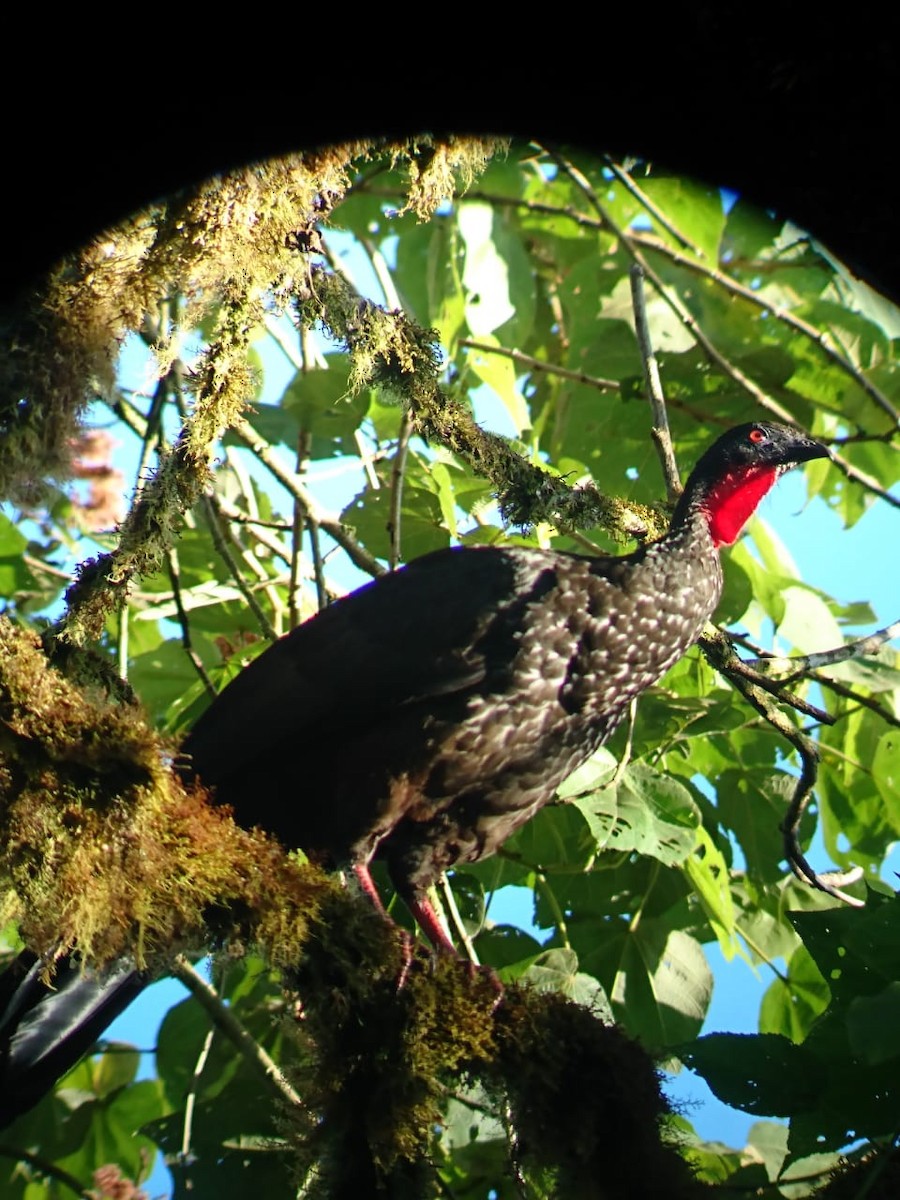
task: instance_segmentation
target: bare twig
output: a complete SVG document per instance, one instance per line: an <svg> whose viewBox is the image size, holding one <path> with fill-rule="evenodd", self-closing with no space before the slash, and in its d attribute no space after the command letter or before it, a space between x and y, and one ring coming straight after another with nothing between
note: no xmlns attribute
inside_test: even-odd
<svg viewBox="0 0 900 1200"><path fill-rule="evenodd" d="M870 475L856 467L837 452L832 451L831 456L832 461L845 475L849 479L857 483L893 507L900 508L900 497L893 494Z"/></svg>
<svg viewBox="0 0 900 1200"><path fill-rule="evenodd" d="M289 601L289 624L291 629L295 628L300 620L298 599L301 570L301 551L303 534L307 515L305 508L295 496L293 502L291 548L289 564L290 568ZM311 446L311 432L307 429L301 429L298 433L295 469L298 477L305 474ZM301 327L301 337L305 332L307 327L304 323Z"/></svg>
<svg viewBox="0 0 900 1200"><path fill-rule="evenodd" d="M821 686L861 707L865 707L876 714L882 720L896 728L900 728L900 719L871 697L863 695L840 681L821 671L810 669L805 674L805 678ZM775 659L777 656L761 647L745 635L732 631L729 635L731 639L754 653L764 663L768 658ZM796 662L796 659L787 659L788 662Z"/></svg>
<svg viewBox="0 0 900 1200"><path fill-rule="evenodd" d="M231 523L246 526L250 537L289 567L291 558L291 552L286 541L267 531L274 530L281 532L291 532L291 525L285 522L263 520L240 509L224 498L219 499L219 510Z"/></svg>
<svg viewBox="0 0 900 1200"><path fill-rule="evenodd" d="M118 609L117 618L117 637L116 654L118 674L124 680L128 679L129 631L129 609L127 603Z"/></svg>
<svg viewBox="0 0 900 1200"><path fill-rule="evenodd" d="M230 1008L226 1005L213 987L205 981L184 956L180 954L175 960L172 973L185 985L210 1018L214 1026L232 1043L242 1056L282 1098L292 1105L302 1107L303 1101L276 1064L263 1048L243 1026Z"/></svg>
<svg viewBox="0 0 900 1200"><path fill-rule="evenodd" d="M360 239L361 243L369 258L374 272L382 291L387 307L392 310L398 310L402 308L402 304L386 261L382 253L372 240L364 237Z"/></svg>
<svg viewBox="0 0 900 1200"><path fill-rule="evenodd" d="M310 550L313 566L313 576L316 586L317 602L319 610L325 609L329 601L329 590L327 586L324 570L324 559L321 546L320 527L311 517L308 524L310 543Z"/></svg>
<svg viewBox="0 0 900 1200"><path fill-rule="evenodd" d="M625 171L609 156L605 156L604 160L607 167L631 195L632 194L661 227L665 229L683 246L696 256L701 259L706 257L704 251L679 230L667 216L638 185L632 177Z"/></svg>
<svg viewBox="0 0 900 1200"><path fill-rule="evenodd" d="M409 442L413 425L412 417L409 409L405 409L401 419L396 452L392 466L388 526L388 532L390 541L389 566L392 571L397 567L401 556L401 529L402 503L404 476L408 453Z"/></svg>
<svg viewBox="0 0 900 1200"><path fill-rule="evenodd" d="M832 344L826 332L819 330L789 310L772 303L765 290L755 291L719 269L681 252L667 244L655 235L634 230L626 235L633 247L641 247L665 256L674 264L715 282L731 293L768 312L774 318L807 337L817 345L828 359L850 376L873 402L896 422L900 419L896 406L891 401L846 354ZM517 207L530 212L564 217L580 227L592 230L605 229L619 233L618 227L611 223L606 212L594 218L570 205L557 205L475 190L468 193L471 199L482 199L499 206Z"/></svg>
<svg viewBox="0 0 900 1200"><path fill-rule="evenodd" d="M788 683L810 671L837 664L852 659L875 654L884 644L900 635L900 620L872 634L828 651L823 651L801 656L762 656L749 663L757 672L770 678L776 677L783 683Z"/></svg>
<svg viewBox="0 0 900 1200"><path fill-rule="evenodd" d="M355 565L370 575L375 576L385 573L385 567L358 543L335 515L328 512L322 508L300 478L282 465L270 444L260 435L246 419L240 418L233 423L232 431L259 459L279 482L302 504L310 518L345 551Z"/></svg>
<svg viewBox="0 0 900 1200"><path fill-rule="evenodd" d="M660 296L706 354L722 371L751 396L758 405L792 426L797 426L797 419L776 400L770 396L725 356L705 333L682 300L669 288L649 265L632 237L612 219L588 180L581 171L561 155L551 152L554 161L578 186L601 217L606 227L612 231L632 258L641 268Z"/></svg>
<svg viewBox="0 0 900 1200"><path fill-rule="evenodd" d="M652 437L661 463L669 502L674 504L683 491L673 448L664 395L656 357L653 347L649 328L643 284L644 274L640 265L635 262L630 271L630 281L635 322L635 330L642 361L646 388L653 415Z"/></svg>
<svg viewBox="0 0 900 1200"><path fill-rule="evenodd" d="M445 873L440 877L440 884L444 907L449 914L458 938L466 951L466 955L471 963L476 966L481 965L477 952L465 926L450 884Z"/></svg>
<svg viewBox="0 0 900 1200"><path fill-rule="evenodd" d="M283 598L275 584L271 573L261 562L252 545L245 545L239 540L228 522L223 521L223 527L230 543L256 577L264 582L274 617L275 632L280 634L284 607ZM233 473L242 495L246 510L256 516L259 512L255 487L249 471L241 455L232 447L227 447L225 452L226 462ZM211 490L209 494L213 500L220 515L222 514L221 503L218 490Z"/></svg>
<svg viewBox="0 0 900 1200"><path fill-rule="evenodd" d="M208 523L215 548L226 564L236 586L243 596L254 615L264 635L271 641L277 640L278 635L253 592L248 586L237 561L234 557L228 544L227 525L222 519L214 495L207 493L204 499Z"/></svg>
<svg viewBox="0 0 900 1200"><path fill-rule="evenodd" d="M15 1162L26 1162L41 1175L56 1181L69 1189L82 1200L96 1200L96 1193L92 1190L84 1188L79 1180L51 1159L37 1154L20 1146L12 1146L0 1142L0 1156Z"/></svg>
<svg viewBox="0 0 900 1200"><path fill-rule="evenodd" d="M185 1101L181 1147L179 1153L180 1164L186 1168L191 1161L191 1145L193 1121L197 1095L201 1078L210 1054L215 1035L215 1028L209 1028L206 1033L202 1046L195 1062Z"/></svg>
<svg viewBox="0 0 900 1200"><path fill-rule="evenodd" d="M817 345L825 356L851 377L873 402L896 422L900 419L900 414L888 398L841 349L830 342L828 333L815 327L786 308L774 303L764 289L755 291L719 269L699 262L679 252L654 235L635 231L629 234L635 244L665 256L673 263L714 282L730 293L767 312L774 318L807 337Z"/></svg>
<svg viewBox="0 0 900 1200"><path fill-rule="evenodd" d="M354 432L354 439L356 443L361 465L365 473L369 487L374 491L379 490L381 485L377 472L374 468L374 464L383 454L379 447L373 450L368 444L362 429L358 428Z"/></svg>
<svg viewBox="0 0 900 1200"><path fill-rule="evenodd" d="M767 692L779 701L787 704L807 716L811 717L822 724L830 725L835 723L835 718L826 711L795 695L784 690L788 683L794 680L773 680L756 670L754 665L747 662L732 652L726 663L726 668L720 668L732 681L737 677L744 679ZM730 635L722 634L731 642Z"/></svg>
<svg viewBox="0 0 900 1200"><path fill-rule="evenodd" d="M814 871L800 849L798 834L801 819L811 797L818 773L818 748L813 740L795 727L777 707L773 698L758 680L752 680L735 653L728 637L723 633L708 626L700 642L702 649L713 666L728 678L753 708L795 748L801 761L801 771L790 805L780 828L783 835L785 856L795 875L817 889L854 907L863 907L863 902L851 896Z"/></svg>
<svg viewBox="0 0 900 1200"><path fill-rule="evenodd" d="M178 554L174 547L169 550L167 557L167 564L178 620L181 630L183 648L189 660L195 669L210 697L215 699L216 691L201 659L192 644L189 620L182 600Z"/></svg>
<svg viewBox="0 0 900 1200"><path fill-rule="evenodd" d="M620 391L622 386L619 381L600 377L562 367L519 351L498 345L492 346L471 338L463 338L459 340L459 346L476 350L482 353L495 355L508 358L515 363L532 371L538 371L598 389Z"/></svg>

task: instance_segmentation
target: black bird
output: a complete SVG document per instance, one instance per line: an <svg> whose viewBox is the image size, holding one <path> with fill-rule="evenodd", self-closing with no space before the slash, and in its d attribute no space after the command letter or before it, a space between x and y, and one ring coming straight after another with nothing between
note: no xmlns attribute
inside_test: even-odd
<svg viewBox="0 0 900 1200"><path fill-rule="evenodd" d="M425 892L444 869L485 858L553 796L558 784L610 737L634 697L657 680L694 642L718 603L722 585L718 547L733 543L759 502L785 469L828 453L819 443L781 424L758 422L733 428L711 445L692 471L665 537L628 555L595 557L525 548L479 547L436 551L338 601L269 648L234 680L203 714L183 744L185 780L198 776L244 827L257 826L338 866L351 865L366 891L379 903L368 865L376 856L385 860L395 885L434 944L452 949ZM48 995L31 976L6 988L0 978L0 1074L8 1119L37 1101L144 984L135 972L116 966L104 974L69 972Z"/></svg>

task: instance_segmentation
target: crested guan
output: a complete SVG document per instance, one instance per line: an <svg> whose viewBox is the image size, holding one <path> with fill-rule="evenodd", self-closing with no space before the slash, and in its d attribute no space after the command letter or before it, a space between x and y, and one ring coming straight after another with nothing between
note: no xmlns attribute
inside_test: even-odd
<svg viewBox="0 0 900 1200"><path fill-rule="evenodd" d="M338 866L350 865L377 904L368 864L379 856L432 942L452 948L424 892L443 870L488 856L552 797L558 784L611 736L632 700L685 654L716 607L723 583L717 547L733 543L761 499L786 468L828 454L820 444L784 426L760 421L731 429L709 448L693 469L665 537L624 557L594 557L526 548L472 547L431 553L339 600L274 644L235 678L199 719L183 744L184 778L200 778L243 826L257 826ZM30 1107L68 1069L145 982L136 972L115 964L107 972L80 972L68 965L48 992L27 954L0 981L0 1124Z"/></svg>

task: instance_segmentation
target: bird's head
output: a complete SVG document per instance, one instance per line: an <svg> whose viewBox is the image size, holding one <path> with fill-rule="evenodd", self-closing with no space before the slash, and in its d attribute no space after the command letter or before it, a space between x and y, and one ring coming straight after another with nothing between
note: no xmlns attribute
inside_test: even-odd
<svg viewBox="0 0 900 1200"><path fill-rule="evenodd" d="M675 514L674 522L685 518L687 513L699 509L706 515L714 542L717 546L734 542L761 500L782 473L797 464L817 458L829 457L829 451L817 441L787 426L769 422L754 422L738 426L723 434L702 456L691 473Z"/></svg>

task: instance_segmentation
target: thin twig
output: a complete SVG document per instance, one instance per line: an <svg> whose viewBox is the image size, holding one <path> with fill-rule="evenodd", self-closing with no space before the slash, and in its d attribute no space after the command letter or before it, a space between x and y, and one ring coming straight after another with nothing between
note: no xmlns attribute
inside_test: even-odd
<svg viewBox="0 0 900 1200"><path fill-rule="evenodd" d="M270 520L252 516L223 500L221 502L223 512L232 522L249 526L254 530L274 530L285 533L289 533L292 527L289 521ZM280 544L279 548L275 551L285 562L289 562L289 553L284 545ZM260 539L269 549L274 549L274 543Z"/></svg>
<svg viewBox="0 0 900 1200"><path fill-rule="evenodd" d="M374 272L381 288L386 305L391 310L399 310L403 307L385 258L374 242L369 238L364 237L359 240L369 258Z"/></svg>
<svg viewBox="0 0 900 1200"><path fill-rule="evenodd" d="M172 588L172 594L181 631L183 648L189 660L192 664L211 698L216 698L216 690L197 651L193 648L189 619L183 604L180 580L180 570L177 552L174 547L169 550L167 557L168 572Z"/></svg>
<svg viewBox="0 0 900 1200"><path fill-rule="evenodd" d="M714 282L733 295L738 296L814 342L828 359L849 375L877 406L896 422L900 419L900 414L888 398L843 351L830 343L827 332L818 329L786 308L774 303L764 289L754 290L717 268L696 261L674 249L654 235L634 231L629 234L635 244L665 256L673 263Z"/></svg>
<svg viewBox="0 0 900 1200"><path fill-rule="evenodd" d="M758 405L792 426L798 426L796 418L726 357L705 333L679 296L670 289L650 266L629 234L612 219L590 183L580 170L561 155L551 152L554 161L577 185L601 217L604 223L621 242L626 251L641 268L660 296L710 359L730 378L751 396Z"/></svg>
<svg viewBox="0 0 900 1200"><path fill-rule="evenodd" d="M308 528L310 543L310 550L313 566L313 575L316 587L318 607L320 611L326 607L330 598L324 572L324 558L321 547L320 526L311 516L308 522Z"/></svg>
<svg viewBox="0 0 900 1200"><path fill-rule="evenodd" d="M862 695L840 681L823 672L812 669L805 674L808 681L814 682L861 707L865 707L876 714L887 723L900 729L900 719L871 697ZM731 631L729 637L754 653L763 663L768 658L776 659L778 656L758 645L746 635ZM798 661L787 659L791 662Z"/></svg>
<svg viewBox="0 0 900 1200"><path fill-rule="evenodd" d="M732 679L739 676L767 692L779 701L785 703L822 724L831 725L835 723L835 718L828 712L793 694L784 691L785 686L792 681L770 679L756 670L754 666L733 653L727 661L727 676Z"/></svg>
<svg viewBox="0 0 900 1200"><path fill-rule="evenodd" d="M289 604L289 625L292 630L299 624L300 619L298 599L301 572L300 568L302 541L307 516L305 507L294 496L293 501L291 548L289 563L290 567ZM312 439L311 430L302 429L298 432L295 470L298 476L305 475L309 457ZM301 328L301 337L307 328L305 324Z"/></svg>
<svg viewBox="0 0 900 1200"><path fill-rule="evenodd" d="M225 1005L215 989L200 975L183 955L179 955L174 962L172 972L187 988L204 1009L215 1027L232 1043L242 1056L282 1098L292 1105L302 1107L304 1102L275 1062L236 1017L232 1009Z"/></svg>
<svg viewBox="0 0 900 1200"><path fill-rule="evenodd" d="M801 656L762 656L749 663L756 671L769 677L778 677L782 683L789 683L813 670L843 662L852 659L875 654L886 643L900 635L900 620L872 634L828 651L816 652Z"/></svg>
<svg viewBox="0 0 900 1200"><path fill-rule="evenodd" d="M179 1156L180 1164L186 1168L191 1161L190 1148L191 1144L194 1114L200 1079L209 1057L215 1035L215 1029L211 1027L207 1031L199 1053L197 1057L185 1100L184 1114L182 1132L182 1140Z"/></svg>
<svg viewBox="0 0 900 1200"><path fill-rule="evenodd" d="M562 367L516 350L497 345L492 346L471 338L460 338L459 346L485 353L508 358L517 364L533 371L539 371L601 390L621 391L621 383L617 380L603 378Z"/></svg>
<svg viewBox="0 0 900 1200"><path fill-rule="evenodd" d="M231 544L258 579L265 582L272 611L275 616L276 633L282 633L281 619L284 608L282 596L274 583L271 573L260 561L252 546L246 546L239 541L229 523L223 522L224 529ZM234 475L240 489L247 511L257 516L259 512L255 487L249 471L241 456L233 447L227 447L225 453L226 461ZM217 509L221 516L221 503L218 489L210 492Z"/></svg>
<svg viewBox="0 0 900 1200"><path fill-rule="evenodd" d="M449 914L458 938L462 944L471 963L476 966L480 966L480 960L471 938L466 929L454 895L447 876L443 873L440 879L440 883L444 907Z"/></svg>
<svg viewBox="0 0 900 1200"><path fill-rule="evenodd" d="M646 389L653 415L652 437L661 463L669 502L675 504L683 490L673 448L664 395L657 362L650 334L643 283L644 275L642 268L635 262L629 272L635 324L635 331L642 362Z"/></svg>
<svg viewBox="0 0 900 1200"><path fill-rule="evenodd" d="M354 432L354 436L361 465L365 474L368 485L373 491L380 490L381 483L377 473L374 468L374 464L383 454L380 448L372 449L367 443L366 438L361 428L357 428Z"/></svg>
<svg viewBox="0 0 900 1200"><path fill-rule="evenodd" d="M633 745L633 738L637 713L637 698L635 697L628 706L628 722L625 745L613 775L604 786L604 788L615 788L620 783L631 760Z"/></svg>
<svg viewBox="0 0 900 1200"><path fill-rule="evenodd" d="M248 586L228 544L224 523L220 515L215 499L211 494L207 494L204 499L208 523L216 550L224 561L238 589L242 594L265 636L272 641L277 641L278 635L252 591Z"/></svg>
<svg viewBox="0 0 900 1200"><path fill-rule="evenodd" d="M862 907L864 903L839 889L814 871L800 849L798 834L801 819L812 795L818 772L818 750L813 740L796 728L778 708L769 693L733 663L740 662L727 636L717 630L709 633L709 628L700 640L701 646L711 664L728 678L753 708L795 748L801 761L801 772L785 817L780 827L784 840L785 855L794 874L815 888L854 907Z"/></svg>
<svg viewBox="0 0 900 1200"><path fill-rule="evenodd" d="M86 1189L79 1180L52 1160L39 1155L22 1147L0 1143L0 1156L15 1162L24 1162L31 1166L39 1173L62 1184L83 1200L96 1200L96 1193L92 1190Z"/></svg>
<svg viewBox="0 0 900 1200"><path fill-rule="evenodd" d="M127 602L119 607L117 614L117 635L116 654L118 674L124 680L128 679L129 631L129 608Z"/></svg>
<svg viewBox="0 0 900 1200"><path fill-rule="evenodd" d="M232 432L254 453L270 472L304 507L310 518L345 551L354 564L369 575L376 576L385 573L385 567L356 541L336 516L322 508L302 481L292 472L281 464L273 448L253 427L245 418L237 418L232 427Z"/></svg>
<svg viewBox="0 0 900 1200"><path fill-rule="evenodd" d="M390 544L389 557L389 568L395 570L401 558L401 530L403 486L410 438L413 426L413 419L409 409L404 409L401 420L396 452L392 466L390 492L390 502L388 522L388 531Z"/></svg>
<svg viewBox="0 0 900 1200"><path fill-rule="evenodd" d="M545 872L542 868L534 868L535 878L544 900L551 910L551 915L564 949L570 950L572 948L566 919L564 911L558 900Z"/></svg>
<svg viewBox="0 0 900 1200"><path fill-rule="evenodd" d="M292 553L286 542L266 531L273 530L284 532L291 532L291 525L284 522L266 521L250 515L227 500L220 497L219 504L220 513L232 523L246 526L249 536L289 567Z"/></svg>
<svg viewBox="0 0 900 1200"><path fill-rule="evenodd" d="M838 452L832 451L831 460L843 473L847 478L857 483L880 499L894 507L900 508L900 497L893 494L870 475L853 465Z"/></svg>
<svg viewBox="0 0 900 1200"><path fill-rule="evenodd" d="M896 421L900 419L900 414L887 396L844 354L830 343L825 331L819 330L789 310L772 303L765 290L755 291L719 269L684 254L654 235L634 230L627 235L631 243L667 257L674 264L709 279L807 337L838 367L849 375L875 404ZM610 224L606 213L595 218L569 205L558 205L479 191L475 189L467 193L471 199L483 199L495 205L520 208L526 211L566 218L580 227L592 230L605 229L616 232L618 228Z"/></svg>
<svg viewBox="0 0 900 1200"><path fill-rule="evenodd" d="M663 228L684 247L697 257L702 259L706 257L704 251L679 230L667 216L638 185L632 177L625 171L609 156L604 156L604 160L607 167L629 193L634 196L659 225Z"/></svg>

